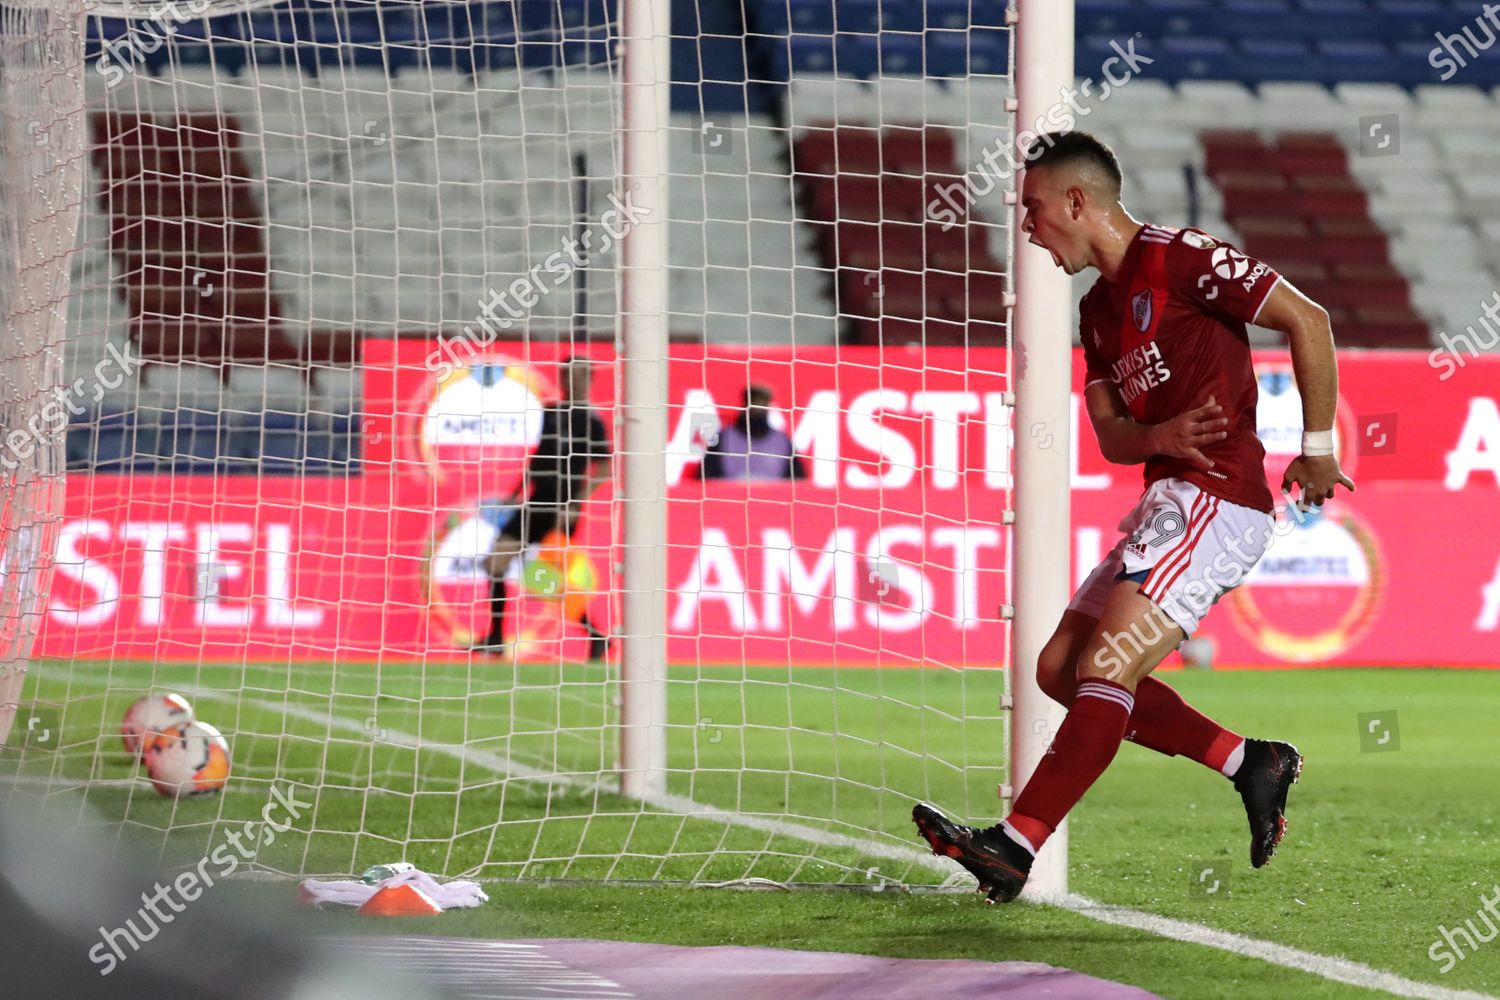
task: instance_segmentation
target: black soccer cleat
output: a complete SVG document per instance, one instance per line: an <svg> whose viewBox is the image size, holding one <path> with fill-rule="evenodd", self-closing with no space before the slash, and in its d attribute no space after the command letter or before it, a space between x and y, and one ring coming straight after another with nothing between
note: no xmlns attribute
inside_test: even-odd
<svg viewBox="0 0 1500 1000"><path fill-rule="evenodd" d="M1251 831L1250 857L1253 868L1260 868L1270 861L1286 832L1285 807L1290 786L1299 780L1304 758L1295 747L1286 742L1246 739L1244 758L1232 781L1244 800Z"/></svg>
<svg viewBox="0 0 1500 1000"><path fill-rule="evenodd" d="M998 825L982 830L954 823L936 808L926 803L918 803L913 810L913 820L935 855L947 857L957 862L978 880L980 893L985 894L987 903L1010 902L1019 895L1027 879L1032 859L1028 853L1004 834Z"/></svg>

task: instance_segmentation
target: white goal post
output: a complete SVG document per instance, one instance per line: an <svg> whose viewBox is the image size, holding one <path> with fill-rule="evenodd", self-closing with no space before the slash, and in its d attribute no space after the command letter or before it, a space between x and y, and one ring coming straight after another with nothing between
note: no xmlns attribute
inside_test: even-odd
<svg viewBox="0 0 1500 1000"><path fill-rule="evenodd" d="M1014 793L1019 792L1039 764L1062 720L1063 710L1040 690L1036 680L1037 659L1065 609L1070 593L1070 573L1071 377L1070 282L1045 251L1028 245L1019 224L1023 211L1015 206L1014 348L1026 360L1016 373L1016 458L1014 591L1017 595L1011 661L1012 726L1010 751ZM1051 120L1048 111L1074 83L1073 3L1020 0L1016 44L1017 153L1024 157L1031 124ZM1067 893L1067 823L1065 819L1037 857L1026 891L1037 896Z"/></svg>

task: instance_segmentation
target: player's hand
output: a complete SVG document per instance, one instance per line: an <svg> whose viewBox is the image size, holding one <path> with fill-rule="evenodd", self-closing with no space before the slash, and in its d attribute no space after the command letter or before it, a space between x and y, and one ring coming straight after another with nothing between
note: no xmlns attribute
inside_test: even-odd
<svg viewBox="0 0 1500 1000"><path fill-rule="evenodd" d="M1289 495L1292 485L1297 485L1299 489L1297 501L1304 510L1312 506L1321 507L1326 500L1332 500L1337 486L1341 485L1351 492L1355 490L1355 483L1343 474L1337 457L1332 455L1312 457L1301 455L1290 463L1284 475L1281 488L1283 493Z"/></svg>
<svg viewBox="0 0 1500 1000"><path fill-rule="evenodd" d="M1152 445L1155 453L1188 460L1203 471L1211 470L1215 463L1204 455L1201 449L1223 440L1228 436L1229 420L1221 415L1223 409L1212 395L1205 404L1170 420L1152 427Z"/></svg>

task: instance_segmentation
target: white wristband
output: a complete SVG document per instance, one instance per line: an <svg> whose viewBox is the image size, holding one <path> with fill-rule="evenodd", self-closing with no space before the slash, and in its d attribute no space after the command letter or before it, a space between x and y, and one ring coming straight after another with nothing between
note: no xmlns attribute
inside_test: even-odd
<svg viewBox="0 0 1500 1000"><path fill-rule="evenodd" d="M1332 430L1311 432L1305 430L1302 435L1302 443L1301 454L1310 457L1332 456L1335 452L1333 434Z"/></svg>

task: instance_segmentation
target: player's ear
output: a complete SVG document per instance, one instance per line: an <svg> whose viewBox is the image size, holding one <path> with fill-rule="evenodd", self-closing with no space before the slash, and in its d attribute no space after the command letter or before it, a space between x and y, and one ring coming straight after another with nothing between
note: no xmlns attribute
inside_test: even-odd
<svg viewBox="0 0 1500 1000"><path fill-rule="evenodd" d="M1086 208L1087 195L1081 186L1069 187L1066 193L1069 216L1076 221L1082 218Z"/></svg>

